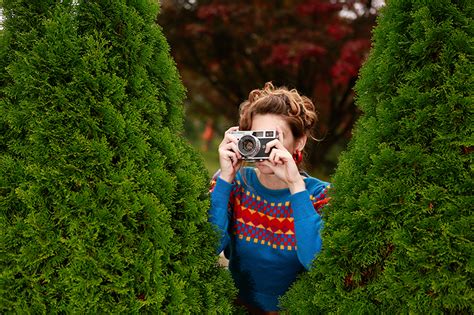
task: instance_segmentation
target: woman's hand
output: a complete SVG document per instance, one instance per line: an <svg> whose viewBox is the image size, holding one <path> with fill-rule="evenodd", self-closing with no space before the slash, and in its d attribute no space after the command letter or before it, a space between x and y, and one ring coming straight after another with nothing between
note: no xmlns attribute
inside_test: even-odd
<svg viewBox="0 0 474 315"><path fill-rule="evenodd" d="M264 165L268 166L280 180L284 181L288 186L292 194L302 191L306 189L305 184L291 153L286 149L282 143L283 141L283 134L281 130L277 130L279 139L271 140L266 146L265 152L267 153L271 150L269 157L269 159L264 161Z"/></svg>
<svg viewBox="0 0 474 315"><path fill-rule="evenodd" d="M220 177L224 180L230 183L233 181L237 172L241 166L241 155L238 149L238 141L236 137L230 134L230 133L239 129L239 127L230 127L225 133L224 138L219 146L218 153L219 151L219 160L221 172Z"/></svg>

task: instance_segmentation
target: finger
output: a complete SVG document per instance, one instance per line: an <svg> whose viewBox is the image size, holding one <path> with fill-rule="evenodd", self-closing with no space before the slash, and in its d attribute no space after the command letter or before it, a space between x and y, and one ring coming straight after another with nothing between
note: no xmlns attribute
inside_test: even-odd
<svg viewBox="0 0 474 315"><path fill-rule="evenodd" d="M274 158L274 160L273 160L275 165L279 165L283 164L283 163L280 158L278 154L276 154Z"/></svg>
<svg viewBox="0 0 474 315"><path fill-rule="evenodd" d="M241 157L238 156L240 155L235 154L235 159L233 159L233 164L232 164L235 170L241 169L240 168L242 165L244 161L243 161Z"/></svg>
<svg viewBox="0 0 474 315"><path fill-rule="evenodd" d="M224 156L227 160L231 161L233 166L239 161L239 160L234 152L230 151L226 151L224 155Z"/></svg>
<svg viewBox="0 0 474 315"><path fill-rule="evenodd" d="M229 153L235 154L231 147L231 144L226 144L219 148L218 153L219 151L219 154L226 157Z"/></svg>
<svg viewBox="0 0 474 315"><path fill-rule="evenodd" d="M234 127L230 127L227 131L226 129L225 134L236 131L240 130L239 129L239 127L237 126L232 126Z"/></svg>
<svg viewBox="0 0 474 315"><path fill-rule="evenodd" d="M271 157L272 155L272 160L275 165L280 164L280 165L284 164L285 160L285 152L280 151L282 150L274 149L270 155Z"/></svg>
<svg viewBox="0 0 474 315"><path fill-rule="evenodd" d="M238 126L233 126L226 130L224 134L224 137L220 145L222 145L226 144L230 142L234 142L237 143L237 138L231 134L232 132L240 130Z"/></svg>
<svg viewBox="0 0 474 315"><path fill-rule="evenodd" d="M238 145L235 143L233 142L229 144L229 145L231 149L236 155L236 156L238 159L242 159L242 157L240 151L239 152Z"/></svg>
<svg viewBox="0 0 474 315"><path fill-rule="evenodd" d="M275 161L276 163L281 165L285 163L284 162L280 155L278 153L275 157Z"/></svg>
<svg viewBox="0 0 474 315"><path fill-rule="evenodd" d="M276 157L276 150L274 150L276 149L272 150L269 156L269 160L274 166L276 163L275 159Z"/></svg>
<svg viewBox="0 0 474 315"><path fill-rule="evenodd" d="M231 142L238 143L238 140L236 136L230 133L226 133L224 139L228 140L227 141L227 142Z"/></svg>
<svg viewBox="0 0 474 315"><path fill-rule="evenodd" d="M236 169L240 168L241 163L242 165L242 160L240 159L236 156L236 160L235 158L233 165L234 169Z"/></svg>
<svg viewBox="0 0 474 315"><path fill-rule="evenodd" d="M277 159L283 163L294 160L290 152L285 148L284 150L276 149L272 150L272 154L274 151L276 156L275 159Z"/></svg>
<svg viewBox="0 0 474 315"><path fill-rule="evenodd" d="M234 136L232 134L228 134L226 133L223 140L222 141L220 145L221 146L223 146L229 143L238 143L238 139Z"/></svg>
<svg viewBox="0 0 474 315"><path fill-rule="evenodd" d="M287 150L286 149L283 145L278 139L275 139L267 143L265 149L265 153L271 152L270 151L274 146L277 149L283 150Z"/></svg>
<svg viewBox="0 0 474 315"><path fill-rule="evenodd" d="M229 142L231 143L224 144L219 148L225 151L229 151L236 154L237 158L239 159L243 158L242 157L239 150L238 149L238 145L233 142Z"/></svg>

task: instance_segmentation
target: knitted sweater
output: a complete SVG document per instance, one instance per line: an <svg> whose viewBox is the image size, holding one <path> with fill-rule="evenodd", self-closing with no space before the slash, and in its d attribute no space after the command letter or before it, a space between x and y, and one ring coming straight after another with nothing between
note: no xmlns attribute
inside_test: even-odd
<svg viewBox="0 0 474 315"><path fill-rule="evenodd" d="M254 169L246 167L238 173L232 184L222 180L216 173L211 184L211 199L210 220L217 228L221 235L219 253L223 250L225 255L229 260L229 268L239 292L239 298L245 303L266 311L278 311L278 298L284 294L297 277L300 272L311 267L312 260L322 247L320 233L322 222L319 211L328 201L326 194L329 183L310 177L305 177L306 190L292 195L288 189L271 190L263 186L259 181Z"/></svg>

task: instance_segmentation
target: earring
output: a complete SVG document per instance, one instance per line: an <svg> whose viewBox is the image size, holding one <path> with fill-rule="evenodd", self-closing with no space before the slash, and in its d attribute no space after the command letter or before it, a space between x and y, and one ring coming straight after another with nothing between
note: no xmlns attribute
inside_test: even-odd
<svg viewBox="0 0 474 315"><path fill-rule="evenodd" d="M302 162L303 158L302 152L298 150L297 149L293 155L293 158L296 164L300 164Z"/></svg>

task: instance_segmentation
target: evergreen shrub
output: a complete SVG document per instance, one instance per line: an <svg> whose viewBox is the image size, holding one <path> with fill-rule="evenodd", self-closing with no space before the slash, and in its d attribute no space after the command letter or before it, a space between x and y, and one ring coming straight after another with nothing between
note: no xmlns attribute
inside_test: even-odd
<svg viewBox="0 0 474 315"><path fill-rule="evenodd" d="M174 313L231 313L234 288L229 274L217 266L216 244L217 238L212 227L207 223L208 197L208 176L201 159L182 137L183 121L182 103L185 93L161 29L155 23L158 10L157 2L150 0L55 0L4 0L3 5L5 20L0 57L0 210L0 269L1 280L0 313Z"/></svg>
<svg viewBox="0 0 474 315"><path fill-rule="evenodd" d="M348 150L343 154L333 179L332 201L324 211L323 250L315 260L312 270L299 279L280 302L291 314L336 314L474 314L473 271L473 144L473 105L474 77L473 58L474 2L469 0L449 1L390 0L380 14L373 36L373 47L356 83L357 104L363 113L358 121Z"/></svg>

